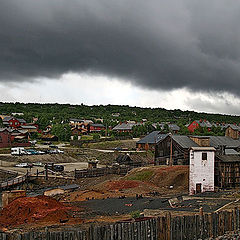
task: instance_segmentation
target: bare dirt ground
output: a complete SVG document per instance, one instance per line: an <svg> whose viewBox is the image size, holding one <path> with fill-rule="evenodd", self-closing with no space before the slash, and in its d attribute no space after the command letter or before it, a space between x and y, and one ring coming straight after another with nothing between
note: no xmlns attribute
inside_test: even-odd
<svg viewBox="0 0 240 240"><path fill-rule="evenodd" d="M42 188L54 187L62 185L78 184L79 188L71 192L66 192L62 195L58 195L54 197L59 202L71 208L76 208L79 210L74 211L79 220L75 221L71 216L64 213L57 216L57 220L53 223L54 213L52 218L45 218L40 221L36 221L32 218L25 221L32 221L30 225L24 222L19 226L4 226L8 228L15 228L28 230L30 226L34 228L40 229L46 226L63 227L66 225L76 226L77 225L88 225L91 223L104 224L117 221L121 221L132 218L130 213L137 210L144 213L144 216L158 216L170 211L173 216L180 215L198 214L200 207L203 207L204 212L213 212L223 207L228 208L238 206L240 202L231 203L240 197L234 192L222 193L208 193L192 196L188 196L188 166L174 166L170 167L156 166L150 166L133 169L125 176L121 177L117 175L109 175L100 177L79 179L75 180L71 179L50 179L47 181L43 179L38 179L31 181L33 193L40 194ZM39 212L38 208L31 206L29 211L35 211L38 217ZM168 199L174 199L175 203L170 204ZM14 207L15 206L19 207L16 203L10 211L15 212ZM62 218L68 222L61 223ZM180 196L181 200L177 201Z"/></svg>

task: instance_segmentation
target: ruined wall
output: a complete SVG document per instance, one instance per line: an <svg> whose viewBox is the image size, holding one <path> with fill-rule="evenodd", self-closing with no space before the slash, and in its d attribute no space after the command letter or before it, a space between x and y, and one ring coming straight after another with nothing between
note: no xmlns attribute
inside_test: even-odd
<svg viewBox="0 0 240 240"><path fill-rule="evenodd" d="M7 205L17 198L21 197L25 197L26 195L26 191L22 190L15 190L13 191L6 191L2 193L2 207L8 206Z"/></svg>
<svg viewBox="0 0 240 240"><path fill-rule="evenodd" d="M210 191L214 191L214 164L215 152L213 151L196 151L190 150L190 163L189 184L189 194L195 194L197 191L197 184L201 184L200 187L201 192ZM208 155L207 156L207 160L203 160L203 153Z"/></svg>

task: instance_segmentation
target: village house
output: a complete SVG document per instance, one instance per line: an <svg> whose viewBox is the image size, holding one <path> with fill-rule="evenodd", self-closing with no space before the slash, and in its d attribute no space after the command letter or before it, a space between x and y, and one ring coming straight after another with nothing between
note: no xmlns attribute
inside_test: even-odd
<svg viewBox="0 0 240 240"><path fill-rule="evenodd" d="M215 163L214 169L215 183L216 186L225 188L230 187L240 186L240 155L238 151L240 150L240 140L231 138L226 136L196 136L168 135L167 137L157 143L155 153L155 165L169 165L171 162L175 165L190 165L191 158L190 154L190 150L195 147L212 147L216 148L214 164Z"/></svg>
<svg viewBox="0 0 240 240"><path fill-rule="evenodd" d="M231 188L240 187L240 153L233 149L226 149L225 146L222 146L216 157L215 164L215 184L221 188Z"/></svg>
<svg viewBox="0 0 240 240"><path fill-rule="evenodd" d="M206 147L208 146L216 148L218 150L221 146L225 146L226 149L230 149L239 150L240 148L240 140L236 140L229 137L223 136L195 136L175 135L169 135L164 139L157 144L156 149L156 158L157 164L165 164L169 161L170 157L170 153L172 150L172 156L173 164L178 165L189 165L189 151L191 147L200 147L198 146Z"/></svg>
<svg viewBox="0 0 240 240"><path fill-rule="evenodd" d="M176 124L166 123L153 123L152 125L154 129L157 129L158 127L162 130L164 130L165 126L167 126L169 131L174 134L176 134L180 131L180 127Z"/></svg>
<svg viewBox="0 0 240 240"><path fill-rule="evenodd" d="M29 137L27 131L15 129L5 128L0 128L0 148L15 147L25 147L30 146L30 144L28 140Z"/></svg>
<svg viewBox="0 0 240 240"><path fill-rule="evenodd" d="M99 132L106 129L104 125L103 124L91 123L89 125L89 131L90 133Z"/></svg>
<svg viewBox="0 0 240 240"><path fill-rule="evenodd" d="M232 124L228 124L225 131L225 136L231 137L231 138L235 139L239 139L240 131L240 127L236 125Z"/></svg>
<svg viewBox="0 0 240 240"><path fill-rule="evenodd" d="M49 133L45 134L42 134L41 139L43 141L52 141L50 142L54 141L58 141L58 137L55 135L53 135Z"/></svg>
<svg viewBox="0 0 240 240"><path fill-rule="evenodd" d="M143 138L139 140L136 144L136 148L139 150L154 150L156 145L157 144L161 141L166 137L169 135L167 134L161 134L161 131L154 131L152 132Z"/></svg>
<svg viewBox="0 0 240 240"><path fill-rule="evenodd" d="M77 140L80 140L82 135L84 135L88 134L88 130L87 128L83 128L76 126L78 127L75 127L71 128L71 140L74 140L74 136L76 136Z"/></svg>
<svg viewBox="0 0 240 240"><path fill-rule="evenodd" d="M16 112L11 114L13 116L23 116L25 114L21 112Z"/></svg>
<svg viewBox="0 0 240 240"><path fill-rule="evenodd" d="M168 124L168 127L171 133L177 134L180 130L180 127L176 124Z"/></svg>
<svg viewBox="0 0 240 240"><path fill-rule="evenodd" d="M207 131L211 131L212 126L213 126L209 121L205 120L197 120L193 121L190 125L189 123L188 128L189 132L193 132L192 133L197 129L200 127L205 128L205 127L209 130Z"/></svg>
<svg viewBox="0 0 240 240"><path fill-rule="evenodd" d="M7 116L2 119L3 124L5 127L14 128L20 128L18 127L22 126L26 124L26 122L24 119L16 118L11 116Z"/></svg>
<svg viewBox="0 0 240 240"><path fill-rule="evenodd" d="M190 154L189 175L189 194L191 195L203 192L210 191L214 191L214 170L215 152L215 148L211 147L192 147L190 150Z"/></svg>
<svg viewBox="0 0 240 240"><path fill-rule="evenodd" d="M84 121L83 119L71 118L69 120L70 125L75 127L80 124L85 122Z"/></svg>
<svg viewBox="0 0 240 240"><path fill-rule="evenodd" d="M120 113L112 113L112 116L115 117L119 117L120 115Z"/></svg>
<svg viewBox="0 0 240 240"><path fill-rule="evenodd" d="M144 124L142 123L137 123L134 121L127 121L125 122L121 122L112 129L113 131L120 132L132 132L132 128L135 126L138 126Z"/></svg>
<svg viewBox="0 0 240 240"><path fill-rule="evenodd" d="M18 128L20 129L25 130L29 133L37 133L38 131L38 127L35 125L23 125Z"/></svg>

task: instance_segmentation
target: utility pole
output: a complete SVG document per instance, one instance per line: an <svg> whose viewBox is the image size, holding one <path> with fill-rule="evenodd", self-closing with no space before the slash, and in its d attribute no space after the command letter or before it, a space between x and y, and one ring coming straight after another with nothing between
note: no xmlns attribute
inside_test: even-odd
<svg viewBox="0 0 240 240"><path fill-rule="evenodd" d="M172 152L173 148L172 150L172 133L169 134L170 138L170 157L169 166L172 166L173 165Z"/></svg>
<svg viewBox="0 0 240 240"><path fill-rule="evenodd" d="M156 135L154 138L154 144L155 142L154 147L154 165L158 165L156 163L156 146L157 148L156 143Z"/></svg>

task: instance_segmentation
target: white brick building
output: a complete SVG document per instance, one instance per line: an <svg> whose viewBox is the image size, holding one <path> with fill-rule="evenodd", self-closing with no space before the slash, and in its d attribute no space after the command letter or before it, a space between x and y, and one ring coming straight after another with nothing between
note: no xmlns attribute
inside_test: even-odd
<svg viewBox="0 0 240 240"><path fill-rule="evenodd" d="M189 183L189 194L191 195L202 192L209 191L214 191L214 168L215 152L215 148L211 147L192 147L190 151Z"/></svg>

